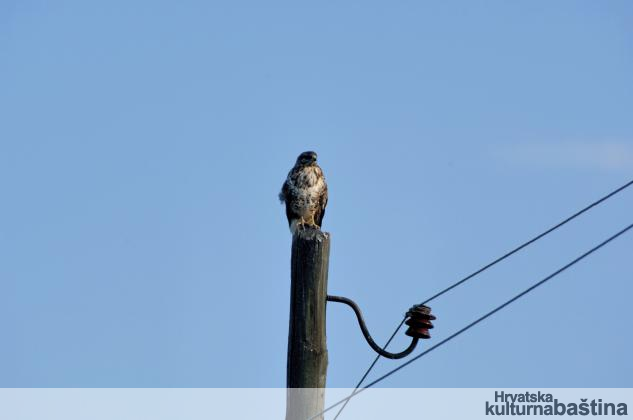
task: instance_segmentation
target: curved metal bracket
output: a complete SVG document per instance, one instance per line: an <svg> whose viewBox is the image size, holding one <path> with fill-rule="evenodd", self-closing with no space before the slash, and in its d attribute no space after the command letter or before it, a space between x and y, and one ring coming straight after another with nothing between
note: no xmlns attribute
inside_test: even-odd
<svg viewBox="0 0 633 420"><path fill-rule="evenodd" d="M411 343L407 349L399 353L392 353L388 352L377 345L370 335L364 320L360 309L356 303L350 299L344 297L328 295L326 301L342 303L351 307L355 313L360 327L364 337L372 349L385 358L394 359L399 359L407 356L414 350L418 342L418 337L413 337Z"/></svg>

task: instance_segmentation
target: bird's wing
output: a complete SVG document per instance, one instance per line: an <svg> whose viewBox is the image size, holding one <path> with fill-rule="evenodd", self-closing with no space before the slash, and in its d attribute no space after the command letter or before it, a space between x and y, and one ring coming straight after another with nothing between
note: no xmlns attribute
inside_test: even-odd
<svg viewBox="0 0 633 420"><path fill-rule="evenodd" d="M292 220L297 218L297 216L292 210L291 201L292 203L292 195L287 179L283 185L280 193L279 194L279 198L282 203L285 203L286 214L289 226L291 225Z"/></svg>
<svg viewBox="0 0 633 420"><path fill-rule="evenodd" d="M297 214L293 212L290 200L286 200L285 204L286 210L286 214L289 226L291 225L292 221L298 218Z"/></svg>
<svg viewBox="0 0 633 420"><path fill-rule="evenodd" d="M287 180L283 183L282 188L278 196L279 200L283 203L289 201L287 200L289 192L289 187L288 182Z"/></svg>
<svg viewBox="0 0 633 420"><path fill-rule="evenodd" d="M317 208L315 212L314 219L316 224L320 227L322 226L322 222L325 212L326 207L328 200L328 193L327 186L326 184L320 196Z"/></svg>

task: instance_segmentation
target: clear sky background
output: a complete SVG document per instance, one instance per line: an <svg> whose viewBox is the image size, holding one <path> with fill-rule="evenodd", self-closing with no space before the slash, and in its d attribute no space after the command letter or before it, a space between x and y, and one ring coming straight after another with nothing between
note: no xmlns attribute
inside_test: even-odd
<svg viewBox="0 0 633 420"><path fill-rule="evenodd" d="M329 292L355 299L364 311L371 333L380 343L386 340L407 309L633 177L633 4L629 1L396 1L278 2L3 0L0 9L0 387L285 387L291 239L277 192L299 152L316 149L331 191L323 228L332 234ZM381 383L391 387L633 387L633 349L633 235L629 234L497 315ZM445 337L633 221L633 189L432 304L438 318L432 338L422 349ZM348 307L328 306L329 387L353 386L373 358ZM381 360L376 375L400 363ZM393 349L407 345L403 332Z"/></svg>

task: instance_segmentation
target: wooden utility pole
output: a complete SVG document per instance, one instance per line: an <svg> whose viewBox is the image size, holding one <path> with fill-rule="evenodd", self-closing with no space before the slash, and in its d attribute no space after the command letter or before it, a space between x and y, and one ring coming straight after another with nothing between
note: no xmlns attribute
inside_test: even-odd
<svg viewBox="0 0 633 420"><path fill-rule="evenodd" d="M324 407L324 391L326 380L328 358L326 342L326 309L330 238L329 234L316 229L306 228L298 231L293 237L291 264L291 292L287 366L287 401L286 420L306 420L320 413Z"/></svg>

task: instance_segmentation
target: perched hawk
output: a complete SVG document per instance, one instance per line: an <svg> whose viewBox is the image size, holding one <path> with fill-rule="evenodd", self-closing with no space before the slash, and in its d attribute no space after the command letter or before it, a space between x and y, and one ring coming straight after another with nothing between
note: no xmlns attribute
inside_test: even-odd
<svg viewBox="0 0 633 420"><path fill-rule="evenodd" d="M328 199L327 187L322 169L316 164L317 154L311 150L300 154L297 159L295 165L290 171L279 195L280 201L286 205L286 213L290 229L293 234L302 226L308 225L320 229Z"/></svg>

